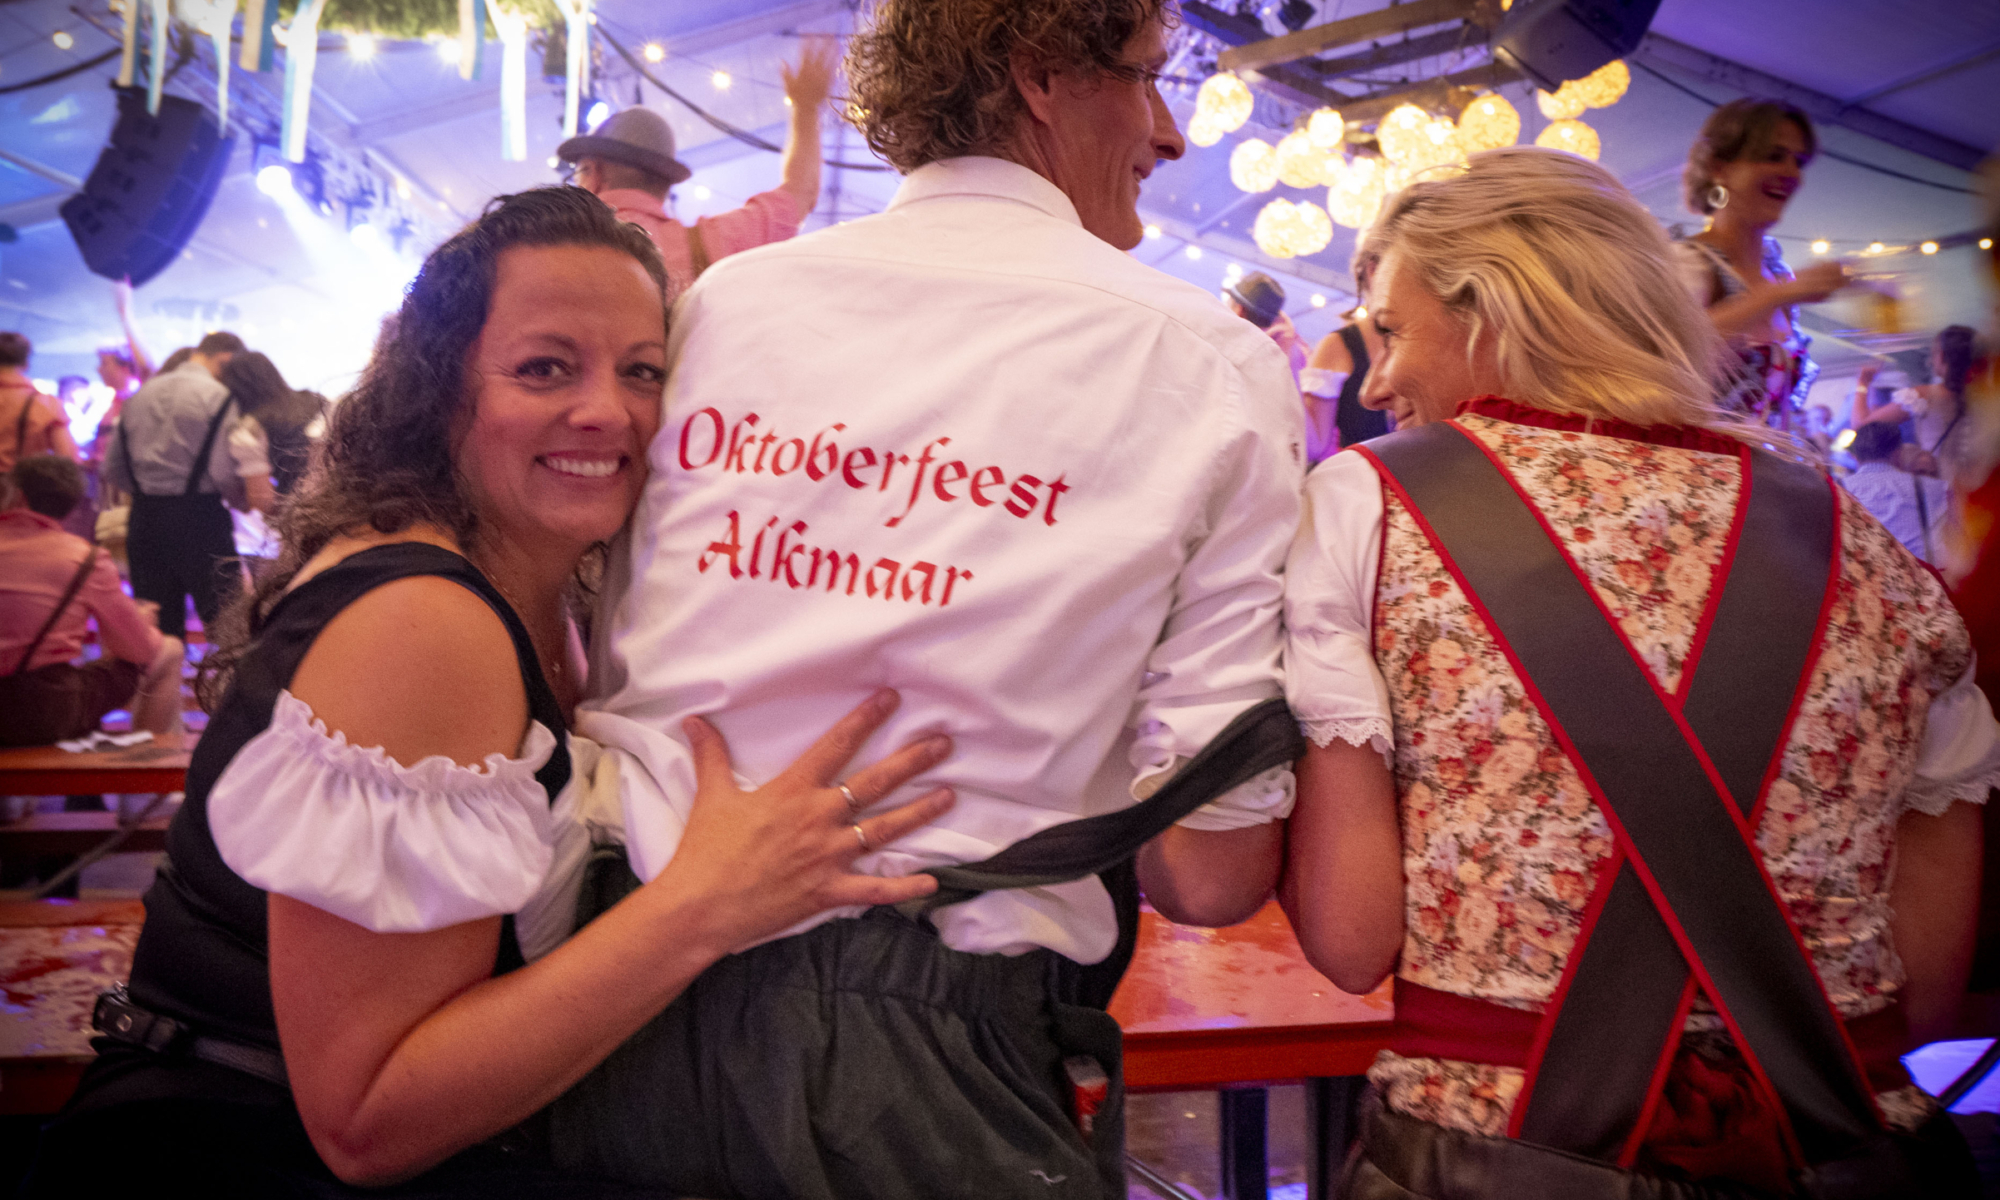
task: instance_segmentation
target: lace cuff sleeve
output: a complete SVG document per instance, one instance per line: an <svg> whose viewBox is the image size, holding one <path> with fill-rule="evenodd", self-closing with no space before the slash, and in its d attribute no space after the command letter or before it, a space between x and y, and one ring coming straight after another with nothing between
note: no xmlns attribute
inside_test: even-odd
<svg viewBox="0 0 2000 1200"><path fill-rule="evenodd" d="M1369 745L1390 761L1394 740L1387 688L1373 657L1372 622L1384 510L1378 475L1360 454L1341 453L1326 461L1309 476L1306 492L1307 510L1287 566L1287 700L1308 739L1323 748L1336 737L1357 746Z"/></svg>
<svg viewBox="0 0 2000 1200"><path fill-rule="evenodd" d="M534 777L557 743L540 723L531 723L516 757L491 754L480 767L466 767L438 755L404 767L379 748L358 748L317 720L305 703L281 691L268 728L241 748L221 775L208 798L208 819L218 850L230 869L258 888L292 897L377 932L422 932L519 910L534 894L551 866L554 821L547 795Z"/></svg>
<svg viewBox="0 0 2000 1200"><path fill-rule="evenodd" d="M1986 696L1973 681L1973 668L1969 665L1962 679L1932 700L1914 778L1904 796L1905 809L1940 816L1953 802L1985 803L1990 790L2000 786L2000 729Z"/></svg>

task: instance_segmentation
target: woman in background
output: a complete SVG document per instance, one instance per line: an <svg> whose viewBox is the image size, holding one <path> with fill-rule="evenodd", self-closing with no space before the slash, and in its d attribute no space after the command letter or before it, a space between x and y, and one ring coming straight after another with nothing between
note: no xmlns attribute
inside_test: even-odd
<svg viewBox="0 0 2000 1200"><path fill-rule="evenodd" d="M324 411L315 396L290 388L268 356L254 351L233 355L218 377L229 390L241 416L228 435L228 449L244 482L248 501L256 511L269 514L279 496L289 494L305 472L313 439L324 432Z"/></svg>
<svg viewBox="0 0 2000 1200"><path fill-rule="evenodd" d="M366 1188L414 1180L400 1196L614 1196L630 1192L553 1171L522 1126L716 962L829 907L897 903L935 890L930 876L884 879L849 874L864 845L884 846L949 807L942 790L880 816L855 817L842 790L878 798L943 759L948 739L928 737L833 785L837 772L894 708L895 692L879 691L770 784L750 794L736 789L720 735L699 719L684 725L698 749L696 805L675 863L571 937L575 875L590 847L587 817L617 784L594 778L596 747L566 734L584 679L569 613L578 563L626 523L644 482L646 446L657 429L666 356L665 273L650 241L585 192L553 187L502 198L428 257L357 387L336 410L322 456L277 520L285 553L225 625L211 661L227 684L194 757L134 958L129 992L100 1002L100 1053L45 1138L24 1195L363 1196Z"/></svg>
<svg viewBox="0 0 2000 1200"><path fill-rule="evenodd" d="M1915 443L1936 461L1939 475L1948 483L1959 484L1968 462L1972 429L1967 419L1966 393L1975 359L1975 331L1968 326L1952 325L1939 332L1933 342L1930 363L1933 382L1897 390L1886 405L1870 406L1870 389L1879 371L1879 364L1870 361L1860 371L1854 398L1853 425L1857 428L1865 423L1915 421Z"/></svg>
<svg viewBox="0 0 2000 1200"><path fill-rule="evenodd" d="M1772 427L1790 430L1819 369L1806 354L1812 340L1798 325L1798 305L1822 301L1848 282L1845 268L1836 261L1818 263L1794 275L1769 231L1781 218L1817 150L1816 134L1804 111L1783 102L1744 98L1719 106L1709 117L1691 149L1683 177L1684 198L1689 210L1710 218L1706 230L1673 244L1682 283L1728 342L1737 359L1720 398L1724 409L1745 413Z"/></svg>

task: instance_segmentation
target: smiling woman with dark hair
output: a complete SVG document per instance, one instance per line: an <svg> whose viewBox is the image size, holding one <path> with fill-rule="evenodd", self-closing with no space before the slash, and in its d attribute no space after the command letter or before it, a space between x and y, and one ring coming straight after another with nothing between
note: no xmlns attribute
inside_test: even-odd
<svg viewBox="0 0 2000 1200"><path fill-rule="evenodd" d="M853 820L831 778L894 707L894 693L879 690L766 788L738 791L719 734L695 719L684 730L701 749L700 798L687 834L693 854L570 937L575 893L551 867L588 854L597 749L567 732L582 679L565 604L580 557L624 525L640 489L665 373L665 277L651 243L585 192L548 188L503 198L429 256L358 386L336 412L321 463L276 521L286 549L215 652L211 684L225 684L192 764L125 991L99 1002L100 1055L47 1135L27 1194L338 1195L415 1178L421 1196L623 1195L540 1164L525 1130L486 1144L532 1117L718 960L831 906L907 901L933 884L853 875ZM928 738L848 778L886 792L943 757L944 738ZM864 820L866 836L887 843L944 809L949 797L936 792Z"/></svg>

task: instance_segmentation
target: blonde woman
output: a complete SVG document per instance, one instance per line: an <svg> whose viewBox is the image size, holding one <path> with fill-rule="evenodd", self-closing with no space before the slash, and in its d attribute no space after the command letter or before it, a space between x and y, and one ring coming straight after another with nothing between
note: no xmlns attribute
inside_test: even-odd
<svg viewBox="0 0 2000 1200"><path fill-rule="evenodd" d="M1518 148L1475 156L1466 174L1404 190L1365 238L1358 261L1373 272L1369 310L1383 341L1363 402L1395 412L1399 431L1329 460L1307 480L1307 518L1287 568L1288 700L1314 744L1301 764L1282 895L1312 962L1346 991L1364 992L1394 968L1398 1033L1370 1073L1377 1097L1344 1192L1350 1197L1597 1196L1716 1197L1815 1190L1859 1156L1896 1170L1848 1195L1949 1194L1970 1163L1897 1064L1897 1053L1938 1026L1965 981L1977 891L1980 803L2000 774L2000 728L1971 680L1966 630L1933 577L1819 471L1762 446L1770 434L1711 401L1721 338L1683 289L1659 227L1605 170L1569 155Z"/></svg>

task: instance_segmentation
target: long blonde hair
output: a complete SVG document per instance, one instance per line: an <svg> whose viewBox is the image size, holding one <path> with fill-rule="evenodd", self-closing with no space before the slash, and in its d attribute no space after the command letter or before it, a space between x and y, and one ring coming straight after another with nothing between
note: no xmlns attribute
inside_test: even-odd
<svg viewBox="0 0 2000 1200"><path fill-rule="evenodd" d="M1490 336L1507 398L1548 411L1651 425L1701 426L1756 442L1772 441L1774 433L1720 410L1715 402L1727 346L1677 276L1667 237L1656 219L1605 169L1566 152L1520 147L1475 154L1466 170L1448 177L1411 184L1396 196L1367 233L1356 254L1356 275L1365 279L1391 249L1468 329L1467 352Z"/></svg>

